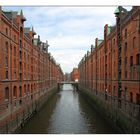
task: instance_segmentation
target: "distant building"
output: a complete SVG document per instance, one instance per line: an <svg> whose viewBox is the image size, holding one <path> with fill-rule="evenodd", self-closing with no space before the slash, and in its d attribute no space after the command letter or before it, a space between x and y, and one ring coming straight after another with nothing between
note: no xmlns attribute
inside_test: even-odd
<svg viewBox="0 0 140 140"><path fill-rule="evenodd" d="M78 68L73 68L73 71L71 73L71 81L73 81L78 82L79 80L79 72Z"/></svg>
<svg viewBox="0 0 140 140"><path fill-rule="evenodd" d="M64 77L64 81L71 81L70 73L65 73Z"/></svg>

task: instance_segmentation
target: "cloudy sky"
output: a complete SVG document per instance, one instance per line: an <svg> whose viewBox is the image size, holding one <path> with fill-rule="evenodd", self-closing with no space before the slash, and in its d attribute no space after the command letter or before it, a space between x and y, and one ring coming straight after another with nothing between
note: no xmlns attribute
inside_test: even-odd
<svg viewBox="0 0 140 140"><path fill-rule="evenodd" d="M34 6L30 7L3 7L4 10L14 10L18 11L22 9L23 13L27 20L25 23L25 26L33 26L38 36L39 34L40 36L42 41L48 40L49 44L50 45L49 50L56 60L61 66L64 72L71 72L73 68L73 67L77 67L78 64L81 59L84 55L90 48L91 44L95 45L95 38L97 37L102 39L103 37L103 29L105 24L112 25L116 24L115 23L115 17L113 13L117 6L105 7L69 7L58 7L60 6L54 7L37 7ZM129 11L132 7L126 7Z"/></svg>

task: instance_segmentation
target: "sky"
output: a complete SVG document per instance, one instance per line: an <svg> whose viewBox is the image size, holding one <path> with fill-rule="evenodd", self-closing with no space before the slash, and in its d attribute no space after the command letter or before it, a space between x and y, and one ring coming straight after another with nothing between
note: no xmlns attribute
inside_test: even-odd
<svg viewBox="0 0 140 140"><path fill-rule="evenodd" d="M35 36L40 35L41 40L44 41L48 40L49 45L49 51L55 59L60 65L64 73L65 72L71 72L74 67L78 67L79 62L89 49L90 51L91 44L95 45L95 38L103 39L104 25L107 24L111 26L115 25L115 19L114 12L116 8L116 6L112 6L108 7L107 6L85 7L87 6L79 7L74 6L76 7L66 6L68 7L60 6L37 7L36 6L24 7L20 7L22 6L16 7L11 6L9 7L2 7L4 11L5 10L11 10L18 11L23 10L23 13L27 20L25 23L25 27L29 27L33 26L36 33L38 34ZM131 7L124 7L130 11Z"/></svg>

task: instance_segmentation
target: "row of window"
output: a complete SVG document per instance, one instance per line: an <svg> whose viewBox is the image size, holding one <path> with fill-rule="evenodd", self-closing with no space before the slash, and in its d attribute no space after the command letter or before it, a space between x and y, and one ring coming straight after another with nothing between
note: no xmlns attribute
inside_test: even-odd
<svg viewBox="0 0 140 140"><path fill-rule="evenodd" d="M136 65L140 65L140 54L136 54ZM130 66L133 66L133 63L134 59L133 61L133 56L130 56ZM125 57L125 67L127 64L127 57Z"/></svg>
<svg viewBox="0 0 140 140"><path fill-rule="evenodd" d="M131 91L129 94L130 95L128 95L128 91L126 86L122 92L123 94L124 92L124 99L127 100L127 96L129 98L128 99L132 104L134 101L134 95ZM136 104L139 104L140 106L140 94L138 93L136 93ZM116 87L114 86L113 92L115 95L116 89Z"/></svg>
<svg viewBox="0 0 140 140"><path fill-rule="evenodd" d="M5 100L9 100L10 98L9 87L6 87L5 90ZM15 85L13 88L13 98L17 98L17 88ZM25 95L27 92L30 93L30 85L27 86L27 88L25 84L24 87L24 91ZM22 97L22 88L20 85L19 90L19 97ZM33 91L33 85L31 85L31 94ZM35 85L34 88L35 90Z"/></svg>

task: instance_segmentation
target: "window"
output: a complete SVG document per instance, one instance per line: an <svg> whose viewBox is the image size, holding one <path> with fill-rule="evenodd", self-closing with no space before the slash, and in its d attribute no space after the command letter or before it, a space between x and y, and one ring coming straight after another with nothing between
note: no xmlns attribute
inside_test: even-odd
<svg viewBox="0 0 140 140"><path fill-rule="evenodd" d="M140 65L140 54L137 54L136 57L136 65Z"/></svg>
<svg viewBox="0 0 140 140"><path fill-rule="evenodd" d="M115 45L115 37L113 40L113 44Z"/></svg>
<svg viewBox="0 0 140 140"><path fill-rule="evenodd" d="M127 29L125 29L125 39L127 39Z"/></svg>
<svg viewBox="0 0 140 140"><path fill-rule="evenodd" d="M8 67L8 57L6 57L5 60L5 66Z"/></svg>
<svg viewBox="0 0 140 140"><path fill-rule="evenodd" d="M16 79L16 70L14 73L14 79Z"/></svg>
<svg viewBox="0 0 140 140"><path fill-rule="evenodd" d="M20 61L20 70L22 70L22 63Z"/></svg>
<svg viewBox="0 0 140 140"><path fill-rule="evenodd" d="M126 56L127 50L127 42L125 42L124 52Z"/></svg>
<svg viewBox="0 0 140 140"><path fill-rule="evenodd" d="M5 77L6 75L6 79L8 79L8 70L6 70Z"/></svg>
<svg viewBox="0 0 140 140"><path fill-rule="evenodd" d="M133 66L133 56L131 56L130 59L130 66Z"/></svg>
<svg viewBox="0 0 140 140"><path fill-rule="evenodd" d="M14 56L16 56L16 47L14 47Z"/></svg>
<svg viewBox="0 0 140 140"><path fill-rule="evenodd" d="M16 59L14 59L14 68L16 68Z"/></svg>
<svg viewBox="0 0 140 140"><path fill-rule="evenodd" d="M137 47L136 46L136 37L134 37L133 40L133 48Z"/></svg>
<svg viewBox="0 0 140 140"><path fill-rule="evenodd" d="M9 100L9 87L6 87L5 90L5 100Z"/></svg>
<svg viewBox="0 0 140 140"><path fill-rule="evenodd" d="M19 97L22 97L22 87L20 85L19 90Z"/></svg>
<svg viewBox="0 0 140 140"><path fill-rule="evenodd" d="M20 50L20 59L22 59L22 52Z"/></svg>
<svg viewBox="0 0 140 140"><path fill-rule="evenodd" d="M140 94L137 93L136 96L136 103L140 105Z"/></svg>
<svg viewBox="0 0 140 140"><path fill-rule="evenodd" d="M26 94L26 85L24 85L24 94Z"/></svg>
<svg viewBox="0 0 140 140"><path fill-rule="evenodd" d="M8 55L8 42L6 42L5 45L5 50Z"/></svg>
<svg viewBox="0 0 140 140"><path fill-rule="evenodd" d="M22 41L20 39L20 48L22 48Z"/></svg>
<svg viewBox="0 0 140 140"><path fill-rule="evenodd" d="M130 92L130 101L132 104L133 100L133 94L134 93Z"/></svg>
<svg viewBox="0 0 140 140"><path fill-rule="evenodd" d="M18 87L14 86L13 91L13 97L16 98L17 98L17 88Z"/></svg>
<svg viewBox="0 0 140 140"><path fill-rule="evenodd" d="M6 35L8 35L8 28L5 29Z"/></svg>

